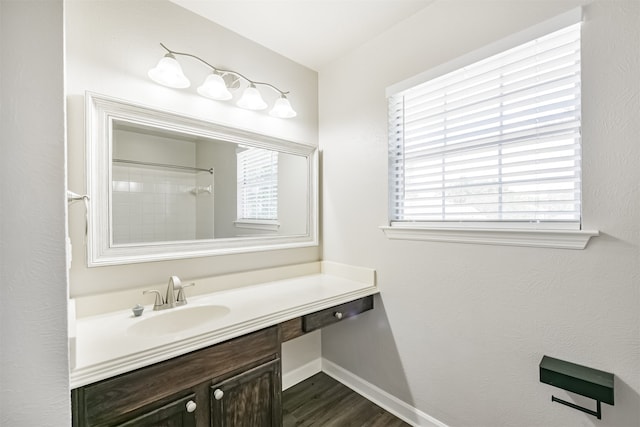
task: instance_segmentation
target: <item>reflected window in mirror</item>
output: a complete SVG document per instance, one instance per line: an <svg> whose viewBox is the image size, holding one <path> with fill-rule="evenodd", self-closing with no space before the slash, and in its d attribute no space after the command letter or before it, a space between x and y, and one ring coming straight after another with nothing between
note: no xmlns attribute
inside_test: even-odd
<svg viewBox="0 0 640 427"><path fill-rule="evenodd" d="M278 152L254 147L239 146L236 151L237 161L237 216L236 227L241 228L276 232L279 226L278 217Z"/></svg>

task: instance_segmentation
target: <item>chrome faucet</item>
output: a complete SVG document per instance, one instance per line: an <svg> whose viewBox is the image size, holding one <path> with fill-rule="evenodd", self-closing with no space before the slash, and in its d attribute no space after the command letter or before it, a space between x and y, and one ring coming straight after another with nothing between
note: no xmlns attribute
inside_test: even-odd
<svg viewBox="0 0 640 427"><path fill-rule="evenodd" d="M143 294L151 293L155 293L156 297L153 310L162 310L176 307L177 306L185 305L187 302L184 292L184 287L194 286L196 283L191 283L183 286L178 276L171 276L168 283L165 297L164 300L158 290L147 290L143 291ZM175 292L178 291L177 299Z"/></svg>
<svg viewBox="0 0 640 427"><path fill-rule="evenodd" d="M167 287L165 301L164 299L165 308L172 308L176 306L176 302L175 291L181 288L181 282L178 276L171 276Z"/></svg>

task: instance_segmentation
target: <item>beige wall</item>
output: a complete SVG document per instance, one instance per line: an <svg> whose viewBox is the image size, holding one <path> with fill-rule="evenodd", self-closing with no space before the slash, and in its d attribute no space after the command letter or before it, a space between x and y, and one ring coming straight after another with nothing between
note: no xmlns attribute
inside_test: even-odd
<svg viewBox="0 0 640 427"><path fill-rule="evenodd" d="M626 427L640 425L640 148L639 101L640 1L594 1L584 8L583 43L583 222L585 229L600 229L601 236L593 239L585 251L388 240L377 227L387 224L387 132L386 87L559 14L581 3L577 1L453 1L438 1L320 71L320 146L323 151L323 259L376 268L381 294L376 310L353 321L322 330L322 356L450 426L494 427L499 426L607 426ZM603 405L603 421L550 401L552 393L591 408L596 404L538 382L538 363L545 354L615 373L616 377L616 406Z"/></svg>
<svg viewBox="0 0 640 427"><path fill-rule="evenodd" d="M88 1L70 0L65 3L66 35L66 89L68 109L69 189L79 193L84 192L84 92L90 91L192 116L317 146L317 73L285 58L167 1ZM73 260L70 276L70 296L85 295L166 282L167 276L176 275L187 280L214 275L319 260L318 247L298 249L109 267L87 268L84 244L84 211L80 203L69 209L70 233L73 245ZM195 89L209 72L200 64L187 58L181 61L185 73L192 81L192 87L187 90L177 90L159 86L148 79L146 73L164 54L161 41L172 49L196 54L215 65L236 70L256 80L266 81L291 92L289 98L299 115L293 120L274 119L264 112L253 112L236 108L233 103L216 102L197 96ZM263 96L269 102L277 96L264 91Z"/></svg>

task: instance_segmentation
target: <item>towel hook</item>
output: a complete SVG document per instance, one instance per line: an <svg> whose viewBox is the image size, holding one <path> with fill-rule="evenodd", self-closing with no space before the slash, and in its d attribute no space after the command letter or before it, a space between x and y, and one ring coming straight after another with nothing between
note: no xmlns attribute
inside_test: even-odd
<svg viewBox="0 0 640 427"><path fill-rule="evenodd" d="M87 195L81 195L69 190L67 190L67 199L68 203L71 203L75 201L84 200L85 202L89 201L89 196Z"/></svg>
<svg viewBox="0 0 640 427"><path fill-rule="evenodd" d="M89 201L90 199L88 195L81 195L67 189L67 200L69 204L73 204L73 202L82 200L84 202L85 210L85 244L88 234L89 210Z"/></svg>

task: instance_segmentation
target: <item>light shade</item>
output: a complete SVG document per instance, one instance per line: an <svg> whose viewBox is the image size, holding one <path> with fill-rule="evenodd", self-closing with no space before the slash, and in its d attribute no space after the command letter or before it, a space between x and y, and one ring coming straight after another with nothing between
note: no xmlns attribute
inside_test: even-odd
<svg viewBox="0 0 640 427"><path fill-rule="evenodd" d="M168 87L177 88L186 88L190 86L190 82L184 74L180 65L171 53L167 53L158 63L156 67L148 71L148 75L154 82Z"/></svg>
<svg viewBox="0 0 640 427"><path fill-rule="evenodd" d="M267 105L256 88L254 84L252 84L243 91L242 97L238 100L237 105L242 108L252 110L262 110L268 107Z"/></svg>
<svg viewBox="0 0 640 427"><path fill-rule="evenodd" d="M214 73L208 76L202 85L197 88L197 92L202 96L212 99L217 100L222 100L222 101L231 99L232 95L229 91L224 80L221 75Z"/></svg>
<svg viewBox="0 0 640 427"><path fill-rule="evenodd" d="M276 100L273 107L270 111L269 114L274 117L283 118L293 118L298 114L293 110L289 101L285 95L283 95Z"/></svg>

